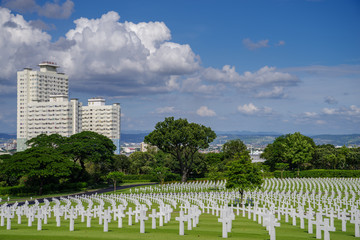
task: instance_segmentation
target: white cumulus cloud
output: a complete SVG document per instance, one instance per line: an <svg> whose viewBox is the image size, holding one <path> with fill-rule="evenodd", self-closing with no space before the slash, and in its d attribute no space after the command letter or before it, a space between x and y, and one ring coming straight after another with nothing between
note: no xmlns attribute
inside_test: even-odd
<svg viewBox="0 0 360 240"><path fill-rule="evenodd" d="M260 98L284 98L288 96L284 93L284 87L279 86L275 86L271 91L261 91L255 95L255 97Z"/></svg>
<svg viewBox="0 0 360 240"><path fill-rule="evenodd" d="M4 8L0 8L0 47L1 55L0 62L1 66L0 73L2 78L9 79L15 75L17 70L27 67L32 63L37 64L44 60L43 55L47 56L48 49L50 44L51 36L48 34L36 28L34 28L20 15L11 14L10 10Z"/></svg>
<svg viewBox="0 0 360 240"><path fill-rule="evenodd" d="M157 108L156 111L157 114L172 113L176 112L175 111L175 107L171 106L167 106L165 107Z"/></svg>
<svg viewBox="0 0 360 240"><path fill-rule="evenodd" d="M243 42L244 46L250 50L254 50L260 48L269 47L268 42L269 44L269 40L261 40L257 42L254 42L248 38L244 39Z"/></svg>
<svg viewBox="0 0 360 240"><path fill-rule="evenodd" d="M196 111L197 115L198 115L202 117L209 117L216 116L216 115L215 111L210 109L206 106L202 106Z"/></svg>
<svg viewBox="0 0 360 240"><path fill-rule="evenodd" d="M272 113L273 112L272 108L268 107L258 107L253 104L254 103L248 103L250 104L239 105L237 108L238 111L243 114L248 115L268 115Z"/></svg>
<svg viewBox="0 0 360 240"><path fill-rule="evenodd" d="M60 5L58 0L53 2L47 2L42 6L37 4L35 0L3 0L3 6L9 9L23 13L36 13L40 16L44 16L48 18L63 19L70 17L74 10L74 4L71 0L67 0Z"/></svg>

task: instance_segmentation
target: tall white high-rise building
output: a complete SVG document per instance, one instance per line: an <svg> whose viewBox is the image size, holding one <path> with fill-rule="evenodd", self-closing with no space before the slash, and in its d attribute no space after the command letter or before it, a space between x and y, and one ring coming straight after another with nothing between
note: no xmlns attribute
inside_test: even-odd
<svg viewBox="0 0 360 240"><path fill-rule="evenodd" d="M30 68L26 68L22 71L17 72L17 151L24 151L27 147L25 142L30 139L33 135L29 136L29 128L31 128L33 133L36 129L39 134L44 133L49 133L40 126L34 126L35 122L40 123L47 124L45 121L41 122L40 118L45 116L34 115L34 111L39 112L40 109L46 110L41 106L42 104L50 101L50 96L63 95L68 96L68 77L64 74L56 72L58 67L54 62L44 62L39 64L40 70L33 70ZM45 111L40 114L44 115ZM29 118L29 113L32 116Z"/></svg>
<svg viewBox="0 0 360 240"><path fill-rule="evenodd" d="M120 127L121 111L120 104L116 103L111 105L105 105L105 99L101 98L92 98L88 100L88 106L82 106L82 131L92 131L103 135L111 139L116 147L117 147L116 154L120 154Z"/></svg>
<svg viewBox="0 0 360 240"><path fill-rule="evenodd" d="M44 62L39 64L40 70L34 70L27 68L17 73L17 151L22 151L27 148L26 141L41 134L52 134L56 133L67 137L85 130L93 131L108 137L113 141L117 148L116 153L120 152L120 104L105 105L105 100L97 99L89 100L89 106L85 107L76 99L68 100L68 76L62 73L57 72L58 66L52 62ZM82 126L83 116L83 112L85 112L85 127ZM87 110L94 111L94 115L88 114Z"/></svg>

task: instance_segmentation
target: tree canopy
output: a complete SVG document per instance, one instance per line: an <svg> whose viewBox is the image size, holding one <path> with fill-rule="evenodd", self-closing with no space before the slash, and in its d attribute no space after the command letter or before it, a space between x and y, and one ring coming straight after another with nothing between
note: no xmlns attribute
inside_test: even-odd
<svg viewBox="0 0 360 240"><path fill-rule="evenodd" d="M241 195L241 199L243 197L244 191L253 189L261 186L262 182L262 178L260 170L252 163L249 155L243 155L235 154L234 159L227 164L226 178L227 180L226 187L232 189L238 189Z"/></svg>
<svg viewBox="0 0 360 240"><path fill-rule="evenodd" d="M313 158L314 150L316 146L313 140L309 137L303 135L298 132L293 134L289 134L276 138L274 142L266 147L261 157L266 159L265 165L266 164L270 166L271 170L275 170L277 163L285 163L289 164L289 168L293 170L296 169L300 170L300 169L305 167Z"/></svg>
<svg viewBox="0 0 360 240"><path fill-rule="evenodd" d="M182 181L186 182L193 165L194 157L198 150L208 148L210 143L216 138L215 132L211 130L211 128L195 123L190 123L185 119L179 119L175 120L174 117L168 117L162 122L158 122L155 127L155 130L145 137L144 141L149 144L156 146L164 152L172 155L179 163L182 175Z"/></svg>
<svg viewBox="0 0 360 240"><path fill-rule="evenodd" d="M59 153L55 152L48 148L42 147L37 147L28 149L22 152L19 152L13 155L11 159L11 164L8 164L5 171L6 171L8 175L17 178L26 176L31 186L38 186L40 195L42 194L43 186L47 183L54 182L54 183L58 182L60 178L65 177L69 177L76 166L75 164Z"/></svg>
<svg viewBox="0 0 360 240"><path fill-rule="evenodd" d="M223 152L224 156L226 159L230 159L234 157L237 153L239 155L246 154L244 155L248 154L247 147L240 139L234 139L236 140L231 140L226 142L223 146Z"/></svg>
<svg viewBox="0 0 360 240"><path fill-rule="evenodd" d="M94 132L88 131L84 131L73 135L66 139L65 143L61 145L60 150L62 153L70 157L74 162L78 162L80 164L82 171L81 175L83 176L85 172L85 163L89 162L100 165L100 168L109 168L113 161L113 157L116 147L110 139L100 134Z"/></svg>

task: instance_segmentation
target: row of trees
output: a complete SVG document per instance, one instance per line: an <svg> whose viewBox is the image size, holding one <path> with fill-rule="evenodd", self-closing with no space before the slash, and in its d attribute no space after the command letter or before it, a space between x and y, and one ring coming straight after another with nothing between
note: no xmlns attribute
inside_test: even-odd
<svg viewBox="0 0 360 240"><path fill-rule="evenodd" d="M265 165L252 163L246 146L240 139L229 141L223 145L223 151L219 153L199 153L200 149L208 148L210 143L216 138L216 134L208 127L194 123L190 123L185 119L175 119L171 117L156 124L154 131L145 137L145 142L151 145L147 152L135 152L128 157L124 155L114 155L115 146L109 138L93 132L83 132L67 137L63 137L57 134L49 135L42 134L26 142L31 148L13 155L2 156L0 160L0 185L13 186L20 184L30 186L38 186L40 195L44 186L49 184L58 185L70 183L86 182L90 184L102 183L107 179L111 179L115 185L127 174L150 174L156 177L158 181L171 180L180 180L184 182L189 178L227 179L227 188L239 188L241 193L246 189L258 186L261 182L261 173L268 170L295 170L319 168L328 169L360 169L360 148L349 149L345 147L337 148L331 145L324 145L316 146L312 139L299 133L284 135L276 138L274 142L266 147L261 157L266 159Z"/></svg>
<svg viewBox="0 0 360 240"><path fill-rule="evenodd" d="M302 169L333 169L356 170L360 169L360 148L347 148L345 146L338 148L330 144L322 145L316 145L312 138L303 135L298 132L297 133L284 135L276 138L274 142L266 147L261 157L267 160L265 164L269 166L271 170L296 170L300 171Z"/></svg>
<svg viewBox="0 0 360 240"><path fill-rule="evenodd" d="M15 154L1 157L0 162L0 181L2 186L13 186L20 185L32 187L38 187L38 193L42 194L44 186L56 186L82 182L94 184L103 182L107 179L113 180L115 188L117 182L121 181L125 174L153 174L161 183L165 180L180 180L185 181L190 177L205 177L215 180L227 177L231 179L229 187L240 186L248 176L255 180L259 169L251 163L250 156L243 142L239 140L230 141L224 144L223 153L211 153L205 154L199 153L199 149L207 148L211 142L215 139L216 135L210 128L194 123L188 123L186 119L166 118L164 122L157 123L153 132L146 136L145 141L155 147L150 147L147 152L135 152L128 157L124 155L114 155L115 146L110 139L94 132L83 132L67 137L63 137L57 134L48 135L42 134L28 141L29 149ZM240 172L244 173L240 181Z"/></svg>
<svg viewBox="0 0 360 240"><path fill-rule="evenodd" d="M54 186L80 182L97 183L108 173L114 170L114 162L113 153L116 147L108 137L89 131L85 131L66 138L57 134L48 135L42 134L28 141L27 144L31 147L24 151L18 152L11 156L9 155L2 156L0 167L0 180L2 185L8 186L23 185L31 187L37 186L39 194L42 194L44 185L54 184Z"/></svg>

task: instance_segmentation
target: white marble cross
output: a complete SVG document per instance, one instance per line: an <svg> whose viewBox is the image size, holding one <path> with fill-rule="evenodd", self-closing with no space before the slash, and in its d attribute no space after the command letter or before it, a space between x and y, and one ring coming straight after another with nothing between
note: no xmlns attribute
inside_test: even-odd
<svg viewBox="0 0 360 240"><path fill-rule="evenodd" d="M152 218L152 229L156 229L156 219L158 216L157 212L156 214L156 209L152 209L152 214L151 214L148 216Z"/></svg>
<svg viewBox="0 0 360 240"><path fill-rule="evenodd" d="M69 230L70 231L74 231L74 221L76 218L77 217L73 207L72 208L71 206L70 211L68 218L70 219Z"/></svg>
<svg viewBox="0 0 360 240"><path fill-rule="evenodd" d="M123 224L122 218L126 216L123 212L123 210L126 208L121 205L119 205L117 210L114 212L114 216L117 218L118 222L118 228L122 228Z"/></svg>
<svg viewBox="0 0 360 240"><path fill-rule="evenodd" d="M133 212L131 207L130 206L127 213L126 211L126 215L128 215L128 225L131 226L132 224L132 215L136 214Z"/></svg>
<svg viewBox="0 0 360 240"><path fill-rule="evenodd" d="M320 227L320 236L316 236L317 239L321 239L321 231L324 231L324 240L330 240L330 236L329 231L335 231L335 227L332 227L329 222L329 220L330 219L326 218L323 223Z"/></svg>
<svg viewBox="0 0 360 240"><path fill-rule="evenodd" d="M228 238L228 228L227 226L229 222L229 218L227 216L223 216L219 218L218 221L219 222L223 223L222 224L222 238Z"/></svg>
<svg viewBox="0 0 360 240"><path fill-rule="evenodd" d="M103 230L104 232L108 232L108 226L109 220L111 217L111 216L108 211L109 210L104 210L103 217L104 223Z"/></svg>
<svg viewBox="0 0 360 240"><path fill-rule="evenodd" d="M184 222L187 221L187 217L185 215L184 217L184 212L181 210L179 214L179 217L176 217L175 220L178 221L179 221L179 235L184 235Z"/></svg>
<svg viewBox="0 0 360 240"><path fill-rule="evenodd" d="M270 240L275 240L276 238L276 234L275 227L279 227L280 225L280 223L278 223L276 218L275 217L272 213L267 213L265 216L264 222L266 226L266 228L269 232L270 238Z"/></svg>
<svg viewBox="0 0 360 240"><path fill-rule="evenodd" d="M359 227L360 223L360 216L358 212L352 215L355 217L350 222L355 224L355 237L360 237Z"/></svg>
<svg viewBox="0 0 360 240"><path fill-rule="evenodd" d="M345 210L341 212L339 218L337 219L341 220L342 224L342 231L345 232L346 232L346 224L347 220L351 220L349 219L351 218L347 217L347 213Z"/></svg>
<svg viewBox="0 0 360 240"><path fill-rule="evenodd" d="M140 233L145 233L145 220L148 220L148 217L146 215L146 211L144 210L140 210L140 213L138 218L140 222Z"/></svg>
<svg viewBox="0 0 360 240"><path fill-rule="evenodd" d="M164 222L164 218L162 218L166 215L164 207L160 207L160 211L157 213L159 217L159 226L162 227Z"/></svg>
<svg viewBox="0 0 360 240"><path fill-rule="evenodd" d="M43 210L39 209L37 215L35 216L38 220L37 225L37 230L40 231L42 230L42 218L43 216L42 211Z"/></svg>
<svg viewBox="0 0 360 240"><path fill-rule="evenodd" d="M14 213L13 215L10 207L8 209L7 207L6 216L5 216L7 220L7 228L5 229L10 230L11 230L11 220L14 216Z"/></svg>

